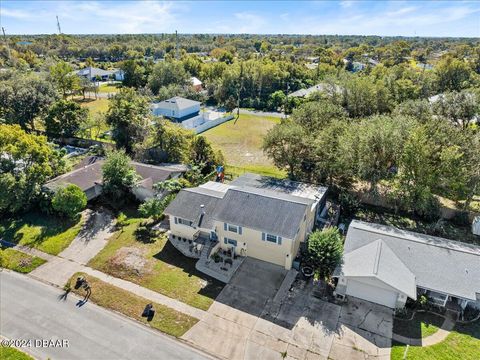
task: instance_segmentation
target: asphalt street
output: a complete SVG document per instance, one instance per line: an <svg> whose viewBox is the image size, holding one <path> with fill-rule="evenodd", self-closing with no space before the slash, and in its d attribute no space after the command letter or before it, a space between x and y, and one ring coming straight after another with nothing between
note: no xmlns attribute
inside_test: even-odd
<svg viewBox="0 0 480 360"><path fill-rule="evenodd" d="M32 355L39 359L97 360L122 359L134 360L153 359L183 360L188 359L209 359L208 355L203 354L184 344L136 322L87 302L82 308L77 306L79 298L71 294L64 300L60 299L62 291L26 276L11 272L0 271L0 335L8 339L20 339L26 342L23 351Z"/></svg>

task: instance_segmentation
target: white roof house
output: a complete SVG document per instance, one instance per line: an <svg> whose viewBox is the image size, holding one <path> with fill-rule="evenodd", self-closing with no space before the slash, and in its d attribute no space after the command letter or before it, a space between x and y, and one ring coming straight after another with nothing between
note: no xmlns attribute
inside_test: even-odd
<svg viewBox="0 0 480 360"><path fill-rule="evenodd" d="M389 226L367 223L354 220L349 227L345 243L343 264L336 269L334 276L339 279L336 291L340 296L348 295L361 298L393 308L403 307L407 297L417 299L417 293L425 293L438 305L445 306L448 302L463 307L469 302L480 302L480 247L455 241L402 230Z"/></svg>
<svg viewBox="0 0 480 360"><path fill-rule="evenodd" d="M164 116L172 119L176 121L180 121L196 116L200 111L200 102L176 96L172 98L156 103L152 104L151 107L154 116Z"/></svg>

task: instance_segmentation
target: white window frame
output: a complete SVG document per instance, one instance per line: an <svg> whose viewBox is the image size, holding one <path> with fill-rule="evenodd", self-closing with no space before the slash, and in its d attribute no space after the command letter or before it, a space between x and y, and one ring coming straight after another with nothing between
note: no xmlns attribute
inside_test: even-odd
<svg viewBox="0 0 480 360"><path fill-rule="evenodd" d="M229 239L231 238L224 237L224 244L226 245L230 245L236 247L238 246L238 241L234 239Z"/></svg>
<svg viewBox="0 0 480 360"><path fill-rule="evenodd" d="M238 235L239 231L239 227L236 225L231 224L227 223L227 231L235 233L237 233Z"/></svg>

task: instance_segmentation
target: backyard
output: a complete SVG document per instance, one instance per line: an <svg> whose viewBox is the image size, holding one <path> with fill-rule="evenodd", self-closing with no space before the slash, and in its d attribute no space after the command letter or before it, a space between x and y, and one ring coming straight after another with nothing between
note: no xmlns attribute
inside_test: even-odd
<svg viewBox="0 0 480 360"><path fill-rule="evenodd" d="M231 120L202 133L216 148L221 149L226 159L227 164L226 171L227 175L239 175L246 172L253 172L269 176L284 177L285 173L274 166L272 162L263 152L262 147L263 139L268 130L272 128L275 124L280 122L280 119L276 117L241 114L237 121Z"/></svg>
<svg viewBox="0 0 480 360"><path fill-rule="evenodd" d="M107 246L87 265L114 276L127 280L204 310L208 309L223 287L223 284L208 277L195 269L195 260L184 257L169 242L164 234L147 240L137 240L135 232L144 219L138 218L130 218L125 226L111 237Z"/></svg>
<svg viewBox="0 0 480 360"><path fill-rule="evenodd" d="M66 248L73 240L81 229L83 222L82 218L78 215L77 219L72 221L38 212L30 212L18 218L8 219L0 221L0 238L11 243L33 247L41 251L54 255L56 255Z"/></svg>
<svg viewBox="0 0 480 360"><path fill-rule="evenodd" d="M404 359L411 360L455 360L459 359L466 360L478 360L480 357L480 320L474 323L465 325L457 325L444 341L435 345L424 347L407 346L402 344L396 343L392 344L391 360L400 360Z"/></svg>

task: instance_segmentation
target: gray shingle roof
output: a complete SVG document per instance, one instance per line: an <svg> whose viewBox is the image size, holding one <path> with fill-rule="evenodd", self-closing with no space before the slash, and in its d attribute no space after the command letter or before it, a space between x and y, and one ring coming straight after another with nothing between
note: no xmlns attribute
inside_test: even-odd
<svg viewBox="0 0 480 360"><path fill-rule="evenodd" d="M200 105L200 102L180 97L177 96L172 98L162 101L158 103L152 104L152 108L158 108L174 110L179 110L179 111L196 105Z"/></svg>
<svg viewBox="0 0 480 360"><path fill-rule="evenodd" d="M306 184L293 182L283 182L271 178L261 177L251 174L245 174L229 184L215 187L211 182L196 188L182 190L164 212L169 215L180 217L193 221L198 217L200 205L204 204L208 220L205 224L212 224L213 219L234 224L269 233L291 239L295 238L299 226L302 222L306 209L317 203L326 194L326 188L312 187ZM212 198L215 204L207 207L207 197ZM319 191L311 191L310 187Z"/></svg>
<svg viewBox="0 0 480 360"><path fill-rule="evenodd" d="M473 300L480 299L480 247L459 242L407 231L401 230L394 227L357 221L352 221L349 227L345 244L345 255L366 245L381 239L409 269L415 275L417 286L463 298Z"/></svg>
<svg viewBox="0 0 480 360"><path fill-rule="evenodd" d="M415 276L401 260L396 255L388 246L384 241L379 239L345 254L344 259L344 263L342 267L342 273L344 276L365 277L373 277L394 288L411 298L416 299L416 287Z"/></svg>

